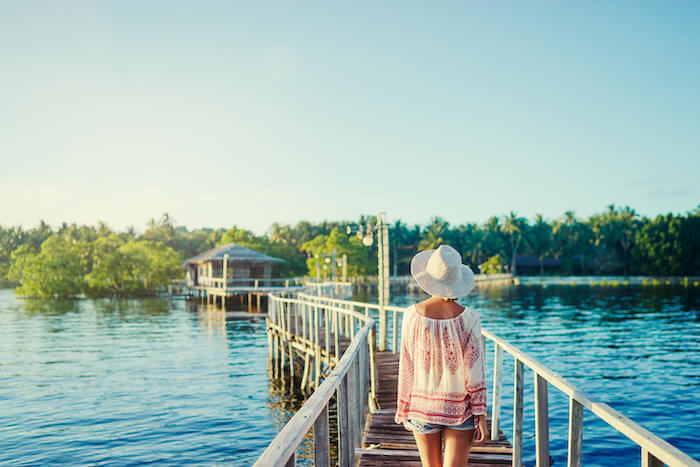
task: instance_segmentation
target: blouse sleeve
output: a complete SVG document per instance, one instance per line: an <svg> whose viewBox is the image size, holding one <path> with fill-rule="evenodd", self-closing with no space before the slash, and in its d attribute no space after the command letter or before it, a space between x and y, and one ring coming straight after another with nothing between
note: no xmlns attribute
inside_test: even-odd
<svg viewBox="0 0 700 467"><path fill-rule="evenodd" d="M408 311L405 311L403 317L401 331L398 381L397 394L397 409L394 419L395 423L403 423L407 418L407 411L410 401L414 377L413 345L412 334L409 330L409 320Z"/></svg>
<svg viewBox="0 0 700 467"><path fill-rule="evenodd" d="M480 317L477 313L476 321L472 329L468 334L467 357L467 381L466 387L470 397L471 407L471 411L473 415L486 415L486 385L484 363L484 354L483 341L481 337L481 322Z"/></svg>

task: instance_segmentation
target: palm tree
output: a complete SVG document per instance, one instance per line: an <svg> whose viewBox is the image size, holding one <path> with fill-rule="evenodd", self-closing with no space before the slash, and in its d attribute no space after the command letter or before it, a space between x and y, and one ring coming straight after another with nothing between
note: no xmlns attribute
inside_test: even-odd
<svg viewBox="0 0 700 467"><path fill-rule="evenodd" d="M510 272L514 275L516 274L515 258L520 244L523 237L523 233L527 224L526 218L518 217L515 212L511 211L509 215L504 216L504 224L502 228L503 232L510 236L511 260Z"/></svg>
<svg viewBox="0 0 700 467"><path fill-rule="evenodd" d="M540 267L540 275L543 275L543 259L552 247L552 226L546 221L542 215L542 214L537 213L534 219L534 223L529 232L528 241L533 251L538 258Z"/></svg>
<svg viewBox="0 0 700 467"><path fill-rule="evenodd" d="M420 251L434 249L446 242L445 241L445 236L448 230L449 223L440 217L434 217L424 232L423 237L418 246Z"/></svg>

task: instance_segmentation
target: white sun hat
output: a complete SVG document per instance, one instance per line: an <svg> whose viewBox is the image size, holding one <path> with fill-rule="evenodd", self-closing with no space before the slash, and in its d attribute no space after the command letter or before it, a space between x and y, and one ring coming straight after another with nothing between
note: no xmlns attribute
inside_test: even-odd
<svg viewBox="0 0 700 467"><path fill-rule="evenodd" d="M445 298L457 298L468 295L474 286L474 275L471 269L466 265L462 264L462 259L460 253L452 247L445 245L440 245L437 249L427 250L416 254L411 260L411 275L428 294Z"/></svg>

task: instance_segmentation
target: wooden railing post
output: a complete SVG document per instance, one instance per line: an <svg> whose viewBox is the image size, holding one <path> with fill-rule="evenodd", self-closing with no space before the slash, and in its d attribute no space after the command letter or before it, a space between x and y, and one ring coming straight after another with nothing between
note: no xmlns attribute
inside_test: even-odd
<svg viewBox="0 0 700 467"><path fill-rule="evenodd" d="M348 411L348 383L346 374L342 379L338 387L337 394L338 433L339 441L339 463L340 467L350 467L354 464L351 453L353 452L353 440L349 422Z"/></svg>
<svg viewBox="0 0 700 467"><path fill-rule="evenodd" d="M348 401L348 422L350 443L352 444L353 449L359 446L359 433L357 433L358 420L357 419L357 408L359 404L359 400L357 390L357 374L358 362L355 358L350 366L346 376L347 381ZM354 459L350 461L354 464Z"/></svg>
<svg viewBox="0 0 700 467"><path fill-rule="evenodd" d="M313 307L313 308L309 305L314 321L314 388L318 388L320 383L321 371L321 358L320 335L320 316L319 311L317 307Z"/></svg>
<svg viewBox="0 0 700 467"><path fill-rule="evenodd" d="M548 412L548 392L547 381L535 372L534 384L535 398L535 415L536 437L536 463L537 467L550 467L549 441Z"/></svg>
<svg viewBox="0 0 700 467"><path fill-rule="evenodd" d="M397 311L393 309L392 328L392 353L395 354L397 353L397 344L398 340L397 335L398 334L397 329Z"/></svg>
<svg viewBox="0 0 700 467"><path fill-rule="evenodd" d="M494 353L493 376L493 396L492 401L491 440L497 440L499 435L500 423L501 390L502 388L502 354L500 346L494 342Z"/></svg>
<svg viewBox="0 0 700 467"><path fill-rule="evenodd" d="M313 429L314 447L314 465L317 466L328 467L330 464L330 441L329 422L328 405L326 405L321 413L314 423Z"/></svg>
<svg viewBox="0 0 700 467"><path fill-rule="evenodd" d="M370 395L370 410L373 411L379 408L376 406L377 402L376 395L377 387L376 350L376 324L371 328L370 335L370 340L368 348L369 350L369 363Z"/></svg>
<svg viewBox="0 0 700 467"><path fill-rule="evenodd" d="M334 347L335 345L334 353L337 361L340 357L340 345L339 330L340 332L339 314L337 310L333 310L334 324Z"/></svg>
<svg viewBox="0 0 700 467"><path fill-rule="evenodd" d="M570 397L569 418L568 443L568 467L580 467L582 464L582 445L583 423L583 408L582 404Z"/></svg>
<svg viewBox="0 0 700 467"><path fill-rule="evenodd" d="M516 358L515 363L514 388L513 421L513 444L512 467L522 467L522 444L523 422L523 363Z"/></svg>
<svg viewBox="0 0 700 467"><path fill-rule="evenodd" d="M379 335L379 346L378 350L382 351L386 350L387 336L387 317L386 310L384 306L380 306L379 311L379 328L380 326Z"/></svg>

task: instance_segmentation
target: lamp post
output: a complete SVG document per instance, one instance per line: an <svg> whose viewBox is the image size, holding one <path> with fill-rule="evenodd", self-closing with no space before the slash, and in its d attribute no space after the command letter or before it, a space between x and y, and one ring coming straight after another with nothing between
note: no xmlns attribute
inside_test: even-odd
<svg viewBox="0 0 700 467"><path fill-rule="evenodd" d="M378 256L378 302L380 307L379 312L380 327L379 350L385 350L386 344L386 312L385 308L389 303L390 292L389 271L389 242L388 225L386 221L386 213L380 211L377 215L377 223L373 225L369 224L356 226L347 226L347 233L350 234L355 230L358 237L361 238L364 245L369 247L373 244L375 232L377 236Z"/></svg>

